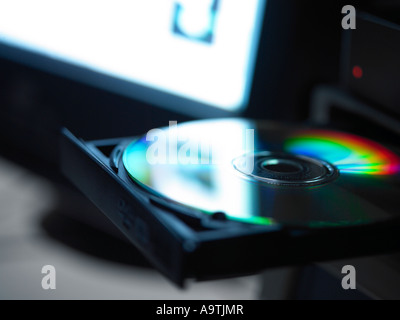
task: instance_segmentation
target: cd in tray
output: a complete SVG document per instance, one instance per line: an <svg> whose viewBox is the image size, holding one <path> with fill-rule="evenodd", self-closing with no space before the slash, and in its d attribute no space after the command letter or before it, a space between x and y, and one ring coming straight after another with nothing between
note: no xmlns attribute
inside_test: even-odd
<svg viewBox="0 0 400 320"><path fill-rule="evenodd" d="M168 127L150 130L144 136L92 141L81 141L64 129L61 146L61 163L64 174L105 213L157 268L177 284L182 285L186 278L206 279L248 274L270 267L383 252L398 249L400 237L398 201L400 194L400 157L395 149L353 134L313 127L300 127L241 119L222 119L197 121L178 124L171 122Z"/></svg>

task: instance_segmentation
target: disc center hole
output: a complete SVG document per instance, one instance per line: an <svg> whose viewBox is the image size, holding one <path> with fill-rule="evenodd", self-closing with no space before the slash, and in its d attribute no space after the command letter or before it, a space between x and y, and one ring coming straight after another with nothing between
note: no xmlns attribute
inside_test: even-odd
<svg viewBox="0 0 400 320"><path fill-rule="evenodd" d="M262 168L276 173L297 173L301 171L303 169L302 166L294 161L289 160L277 159L268 159L261 164Z"/></svg>

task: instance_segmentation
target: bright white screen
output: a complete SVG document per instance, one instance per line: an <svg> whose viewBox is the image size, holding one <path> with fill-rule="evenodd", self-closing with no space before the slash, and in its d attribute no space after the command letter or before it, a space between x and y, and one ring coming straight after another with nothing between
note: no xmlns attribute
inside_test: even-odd
<svg viewBox="0 0 400 320"><path fill-rule="evenodd" d="M25 49L121 79L212 106L233 111L240 109L247 103L265 0L78 0L0 0L0 42Z"/></svg>

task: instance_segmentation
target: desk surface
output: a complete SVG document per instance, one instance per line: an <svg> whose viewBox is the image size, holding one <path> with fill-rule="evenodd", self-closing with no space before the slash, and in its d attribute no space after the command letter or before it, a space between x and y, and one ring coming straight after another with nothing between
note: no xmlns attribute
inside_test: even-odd
<svg viewBox="0 0 400 320"><path fill-rule="evenodd" d="M57 198L56 189L53 184L41 177L35 175L27 170L0 158L0 299L189 299L255 299L260 289L260 276L251 276L225 280L195 283L190 283L185 291L176 287L156 271L150 268L146 268L109 261L85 254L51 238L43 228L42 221L57 204ZM56 269L56 290L43 290L41 284L43 275L40 271L44 265L53 265Z"/></svg>

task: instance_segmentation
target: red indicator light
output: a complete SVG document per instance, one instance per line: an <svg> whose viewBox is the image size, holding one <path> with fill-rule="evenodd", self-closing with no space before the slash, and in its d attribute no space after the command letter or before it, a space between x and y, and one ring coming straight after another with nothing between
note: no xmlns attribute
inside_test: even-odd
<svg viewBox="0 0 400 320"><path fill-rule="evenodd" d="M353 76L357 79L359 79L363 76L363 72L362 68L358 66L354 66L352 70L352 72Z"/></svg>

